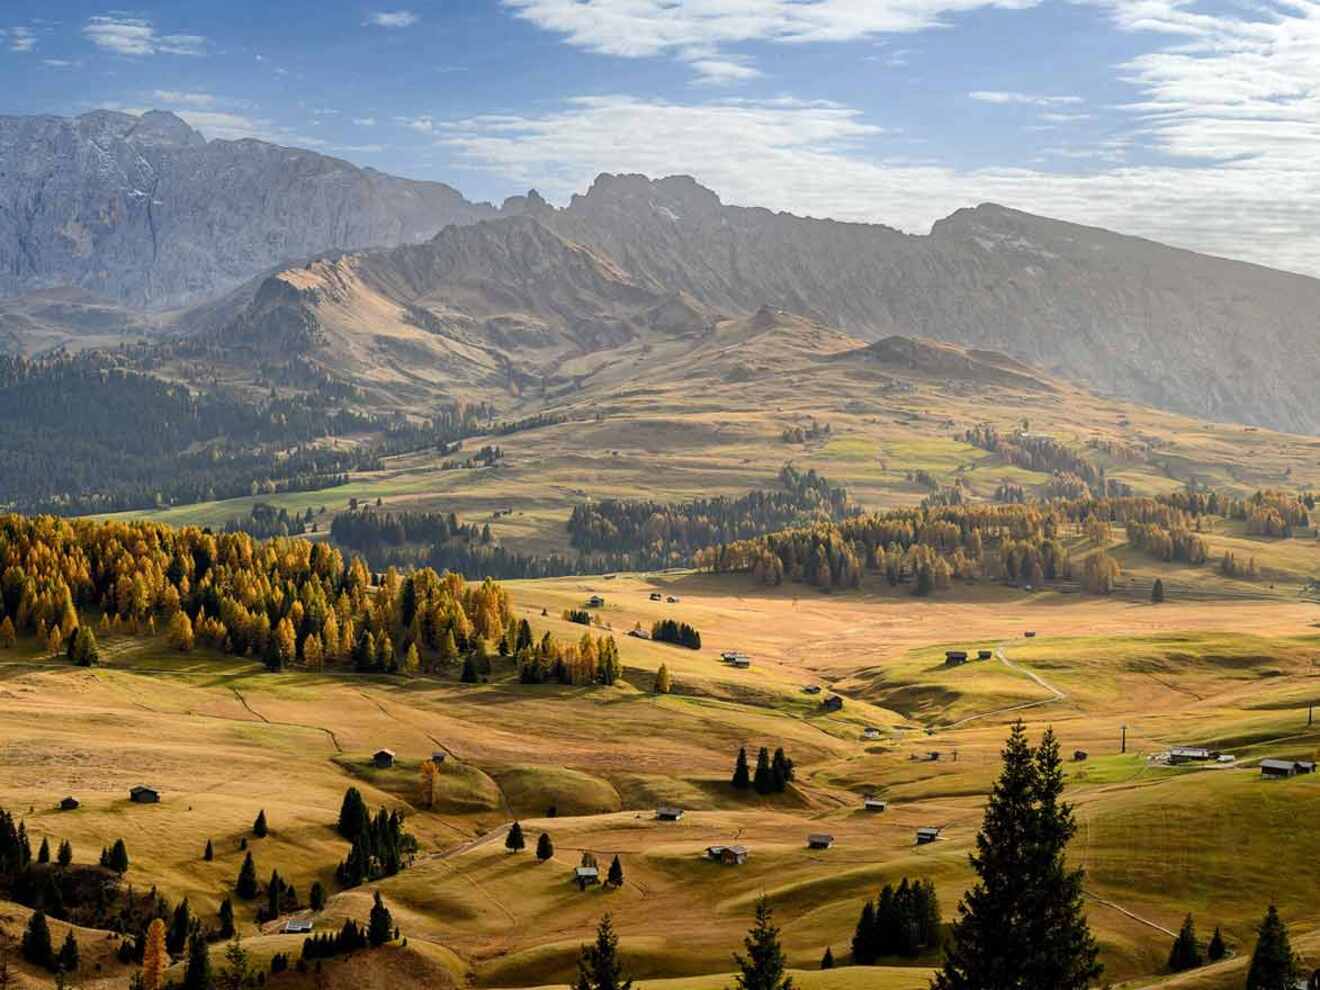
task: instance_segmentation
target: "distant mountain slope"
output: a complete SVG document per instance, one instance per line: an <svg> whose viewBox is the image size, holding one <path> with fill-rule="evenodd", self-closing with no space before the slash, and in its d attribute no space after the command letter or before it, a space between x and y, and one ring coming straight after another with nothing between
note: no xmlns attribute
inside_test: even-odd
<svg viewBox="0 0 1320 990"><path fill-rule="evenodd" d="M574 241L596 246L645 284L683 291L711 307L749 313L764 304L812 316L854 335L875 339L895 334L939 339L999 351L1120 396L1196 415L1310 432L1320 431L1320 404L1312 387L1320 368L1320 281L993 206L962 210L936 224L929 236L907 235L882 226L809 219L758 209L727 206L688 177L603 176L562 210L531 195L506 202L505 212L527 212Z"/></svg>
<svg viewBox="0 0 1320 990"><path fill-rule="evenodd" d="M327 251L416 242L430 237L448 223L469 223L494 214L492 207L470 203L448 185L395 178L310 151L281 147L255 140L209 141L173 114L152 111L141 116L97 110L74 119L49 116L0 116L0 295L14 295L51 286L74 286L135 306L166 308L206 300L277 264Z"/></svg>

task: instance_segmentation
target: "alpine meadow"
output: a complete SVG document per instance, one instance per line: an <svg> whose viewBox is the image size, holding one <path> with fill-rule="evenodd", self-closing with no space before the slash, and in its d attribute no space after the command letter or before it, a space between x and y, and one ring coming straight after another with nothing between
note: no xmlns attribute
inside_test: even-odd
<svg viewBox="0 0 1320 990"><path fill-rule="evenodd" d="M88 0L11 0L0 22L0 990L1320 990L1320 399L1320 259L1316 244L1316 11L1305 5L1219 6L1198 0L921 0L410 0L410 5L181 0L125 10Z"/></svg>

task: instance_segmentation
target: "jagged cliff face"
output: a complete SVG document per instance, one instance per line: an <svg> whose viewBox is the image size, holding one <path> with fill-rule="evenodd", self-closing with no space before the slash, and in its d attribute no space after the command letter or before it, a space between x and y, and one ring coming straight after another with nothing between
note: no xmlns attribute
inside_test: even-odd
<svg viewBox="0 0 1320 990"><path fill-rule="evenodd" d="M525 212L564 236L600 249L643 284L681 289L705 304L732 312L752 312L762 303L811 316L860 337L920 336L997 350L1119 396L1214 419L1243 421L1307 432L1320 431L1320 405L1312 388L1320 369L1320 281L988 205L957 212L924 236L911 236L880 226L816 220L727 205L690 179L605 175L561 211L530 195L505 204L505 212Z"/></svg>
<svg viewBox="0 0 1320 990"><path fill-rule="evenodd" d="M204 300L276 265L323 252L422 241L451 223L470 223L495 213L489 206L471 204L448 185L398 179L311 152L251 140L210 142L173 114L153 112L140 116L98 110L75 119L52 117L0 117L0 294L13 295L50 286L75 286L134 306L166 308Z"/></svg>

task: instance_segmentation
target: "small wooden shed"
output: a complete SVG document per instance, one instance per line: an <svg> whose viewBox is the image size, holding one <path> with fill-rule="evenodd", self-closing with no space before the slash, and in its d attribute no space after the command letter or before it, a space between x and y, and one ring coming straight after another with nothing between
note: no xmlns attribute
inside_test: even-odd
<svg viewBox="0 0 1320 990"><path fill-rule="evenodd" d="M714 845L707 848L707 855L709 859L728 865L742 865L747 861L748 851L743 845Z"/></svg>
<svg viewBox="0 0 1320 990"><path fill-rule="evenodd" d="M80 802L75 797L69 796L62 799L59 803L60 810L65 811L70 811L75 810L80 806Z"/></svg>
<svg viewBox="0 0 1320 990"><path fill-rule="evenodd" d="M1294 776L1297 772L1296 761L1272 759L1263 759L1259 765L1262 777L1271 778L1284 778Z"/></svg>
<svg viewBox="0 0 1320 990"><path fill-rule="evenodd" d="M656 819L661 821L676 822L682 819L684 812L682 808L671 806L662 806L656 809Z"/></svg>
<svg viewBox="0 0 1320 990"><path fill-rule="evenodd" d="M865 811L874 812L884 812L887 808L887 801L878 797L872 796L865 796L863 803L863 807Z"/></svg>
<svg viewBox="0 0 1320 990"><path fill-rule="evenodd" d="M396 755L393 750L383 748L377 751L373 755L373 763L376 768L380 769L391 768L394 764Z"/></svg>
<svg viewBox="0 0 1320 990"><path fill-rule="evenodd" d="M160 799L160 795L158 791L152 788L142 785L134 786L130 791L130 800L136 803L158 803Z"/></svg>
<svg viewBox="0 0 1320 990"><path fill-rule="evenodd" d="M831 848L835 840L833 835L822 833L814 833L807 836L807 844L810 849L822 850Z"/></svg>
<svg viewBox="0 0 1320 990"><path fill-rule="evenodd" d="M922 827L917 829L916 834L916 843L919 845L933 843L939 837L940 829L936 827Z"/></svg>

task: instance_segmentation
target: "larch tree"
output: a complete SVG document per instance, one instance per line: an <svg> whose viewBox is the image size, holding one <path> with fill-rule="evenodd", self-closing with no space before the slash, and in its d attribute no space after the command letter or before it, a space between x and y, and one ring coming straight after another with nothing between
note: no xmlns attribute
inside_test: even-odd
<svg viewBox="0 0 1320 990"><path fill-rule="evenodd" d="M436 789L439 772L437 764L432 760L425 760L420 764L419 777L419 798L423 807L430 808L434 806Z"/></svg>
<svg viewBox="0 0 1320 990"><path fill-rule="evenodd" d="M166 938L165 922L161 919L155 917L147 928L141 973L143 990L163 990L165 983L165 973L169 965L169 959L165 944Z"/></svg>
<svg viewBox="0 0 1320 990"><path fill-rule="evenodd" d="M667 665L662 663L657 672L654 690L655 694L668 694L672 691L671 676Z"/></svg>
<svg viewBox="0 0 1320 990"><path fill-rule="evenodd" d="M190 652L194 644L194 633L192 623L187 614L182 610L177 612L171 621L168 631L168 638L171 646L179 652Z"/></svg>

